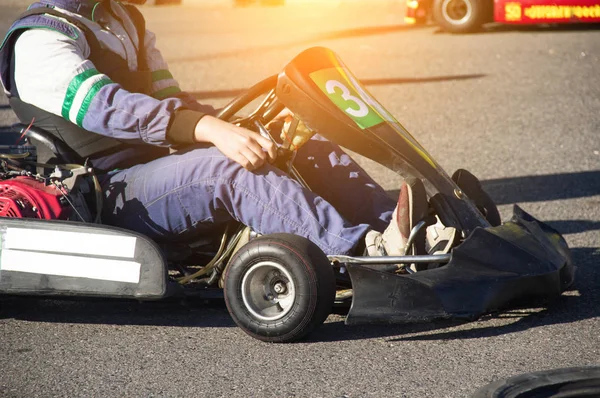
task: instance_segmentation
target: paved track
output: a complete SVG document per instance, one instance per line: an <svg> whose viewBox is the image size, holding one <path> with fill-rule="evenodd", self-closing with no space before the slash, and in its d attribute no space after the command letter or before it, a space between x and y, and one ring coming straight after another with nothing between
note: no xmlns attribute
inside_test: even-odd
<svg viewBox="0 0 600 398"><path fill-rule="evenodd" d="M366 81L374 96L402 121L449 172L463 166L479 176L500 206L504 218L510 217L510 203L518 203L565 234L578 267L577 286L548 307L511 311L463 324L447 322L401 326L345 327L340 316L332 316L307 342L291 345L269 345L253 340L236 328L222 305L165 303L63 302L44 300L6 300L0 318L0 396L19 397L48 396L88 396L368 397L465 397L492 380L520 373L561 367L600 364L600 249L600 32L595 28L548 28L516 29L496 27L479 34L460 36L440 34L432 27L410 30L401 25L401 5L383 2L375 6L321 6L318 11L294 6L286 9L168 8L144 8L150 28L159 33L159 44L181 84L209 102L221 105L237 92L279 69L298 52L311 45L324 45L338 52L357 76ZM366 166L389 191L397 189L399 179L367 162ZM5 32L16 8L0 5L0 31ZM0 98L0 127L15 120Z"/></svg>

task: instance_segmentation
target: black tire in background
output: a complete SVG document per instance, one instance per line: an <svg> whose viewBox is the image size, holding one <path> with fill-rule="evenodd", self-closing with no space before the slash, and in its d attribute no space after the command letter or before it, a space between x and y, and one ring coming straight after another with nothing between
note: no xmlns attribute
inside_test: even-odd
<svg viewBox="0 0 600 398"><path fill-rule="evenodd" d="M432 9L434 21L445 31L452 33L466 33L473 32L481 28L483 24L490 21L493 4L491 0L434 0Z"/></svg>
<svg viewBox="0 0 600 398"><path fill-rule="evenodd" d="M471 398L563 398L600 397L600 367L577 367L571 368L556 369L524 374L497 381L483 387L474 394Z"/></svg>
<svg viewBox="0 0 600 398"><path fill-rule="evenodd" d="M326 256L314 243L302 237L290 234L274 234L260 237L251 241L240 249L233 257L225 272L224 297L230 314L237 325L249 335L262 341L283 343L297 341L309 334L313 329L323 323L332 310L335 294L335 280L332 266Z"/></svg>

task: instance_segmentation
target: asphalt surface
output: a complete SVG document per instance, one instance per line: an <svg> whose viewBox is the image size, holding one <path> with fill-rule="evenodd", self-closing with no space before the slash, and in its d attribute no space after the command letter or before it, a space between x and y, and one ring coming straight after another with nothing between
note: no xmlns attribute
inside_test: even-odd
<svg viewBox="0 0 600 398"><path fill-rule="evenodd" d="M509 218L513 202L564 233L578 267L576 286L554 302L491 315L470 323L441 322L407 325L346 327L342 316L334 315L305 342L289 345L266 344L251 339L235 326L223 305L198 303L139 303L5 299L0 317L0 397L73 396L357 397L466 397L488 382L520 373L573 366L600 365L600 79L600 33L597 27L548 27L519 29L495 26L475 35L456 36L439 33L435 27L408 30L402 23L401 2L380 2L367 5L239 9L186 7L144 8L149 27L159 35L158 43L180 84L207 102L220 105L264 77L278 72L293 56L308 46L324 45L338 52L352 71L367 84L372 94L396 116L449 172L463 166L478 175L499 205L504 219ZM367 161L361 161L392 195L400 179ZM17 8L0 5L0 31L5 32ZM0 97L0 127L16 120Z"/></svg>

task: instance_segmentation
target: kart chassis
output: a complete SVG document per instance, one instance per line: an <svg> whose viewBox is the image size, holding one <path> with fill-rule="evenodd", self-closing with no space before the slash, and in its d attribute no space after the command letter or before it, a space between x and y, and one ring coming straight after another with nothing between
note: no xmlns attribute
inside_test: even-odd
<svg viewBox="0 0 600 398"><path fill-rule="evenodd" d="M382 119L382 123L360 129L306 77L323 70L343 69L351 76L337 56L328 49L314 48L302 53L278 75L267 78L238 97L218 113L219 118L256 131L277 144L279 155L276 165L310 189L293 165L297 146L292 139L308 140L314 131L331 132L329 138L390 168L422 179L428 192L430 209L443 223L459 230L459 239L450 252L441 254L422 253L417 243L432 218L420 220L412 227L405 255L377 257L334 255L325 256L313 242L288 234L257 236L245 225L230 225L207 257L204 242L194 242L191 253L195 259L190 267L181 245L170 245L164 250L145 236L110 226L80 221L65 221L1 218L0 225L2 252L0 259L0 294L112 297L152 300L181 296L223 297L235 322L250 336L269 342L289 342L301 339L324 321L334 304L350 307L346 324L426 321L441 318L473 319L487 312L499 310L520 299L533 296L557 296L573 283L574 269L566 243L559 233L515 206L513 220L501 225L494 205L482 190L478 180L468 172L456 173L451 180L409 134L363 91L356 79L349 77L348 84L356 84L356 98L364 98ZM76 156L64 142L36 127L17 125L22 134L47 146L55 153L67 158ZM269 129L268 125L286 106L296 114L283 140ZM69 191L77 192L84 176L93 177L93 171L86 165L75 180L73 170L63 170L55 179L61 181L71 177ZM266 94L261 103L248 117L236 116L243 107ZM120 250L109 252L85 244L93 239ZM56 270L48 274L45 263L51 263ZM120 270L114 276L103 269ZM70 240L77 241L77 245L64 244ZM198 258L207 258L200 267Z"/></svg>

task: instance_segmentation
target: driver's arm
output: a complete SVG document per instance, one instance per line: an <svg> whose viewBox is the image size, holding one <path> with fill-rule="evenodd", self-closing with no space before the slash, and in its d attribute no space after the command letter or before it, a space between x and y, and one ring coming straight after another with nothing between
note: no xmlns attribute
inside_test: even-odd
<svg viewBox="0 0 600 398"><path fill-rule="evenodd" d="M16 42L14 50L15 58L14 74L16 86L21 100L64 118L89 131L128 142L143 142L151 145L168 146L174 143L195 143L194 134L195 126L206 113L188 109L183 101L177 98L167 98L160 100L144 94L128 92L108 77L96 70L94 65L88 58L90 50L82 32L75 40L60 33L46 29L32 29L23 33Z"/></svg>
<svg viewBox="0 0 600 398"><path fill-rule="evenodd" d="M75 40L55 31L43 29L33 29L23 33L15 44L15 81L21 100L64 118L92 132L129 142L140 142L160 146L206 142L212 143L230 158L250 170L260 167L265 161L274 159L276 155L275 145L257 133L238 127L210 116L201 111L190 109L183 100L176 98L158 99L148 95L128 92L97 70L88 58L90 49L82 33Z"/></svg>
<svg viewBox="0 0 600 398"><path fill-rule="evenodd" d="M275 145L269 140L254 132L231 124L212 117L216 112L212 106L199 104L192 95L180 89L179 85L169 70L166 62L156 46L156 37L151 31L145 30L145 41L146 59L148 66L152 73L152 96L157 99L172 98L178 98L182 100L187 108L208 114L197 123L194 130L193 137L194 142L209 142L216 146L221 152L247 169L252 170L259 168L267 161L273 161L276 157L277 153Z"/></svg>

